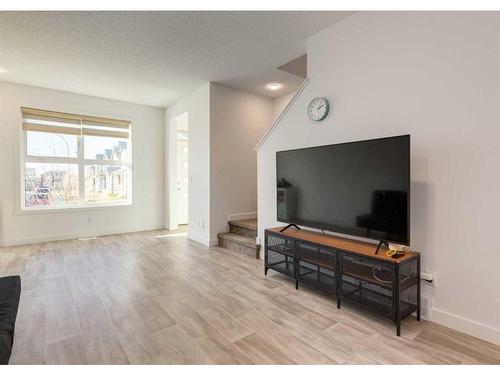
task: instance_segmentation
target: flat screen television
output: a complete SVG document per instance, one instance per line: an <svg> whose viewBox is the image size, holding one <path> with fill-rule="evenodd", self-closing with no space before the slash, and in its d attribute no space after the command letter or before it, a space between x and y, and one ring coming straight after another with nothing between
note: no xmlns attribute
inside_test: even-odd
<svg viewBox="0 0 500 375"><path fill-rule="evenodd" d="M408 245L410 244L410 135L399 136L276 152L277 172L277 221L293 224L355 236Z"/></svg>

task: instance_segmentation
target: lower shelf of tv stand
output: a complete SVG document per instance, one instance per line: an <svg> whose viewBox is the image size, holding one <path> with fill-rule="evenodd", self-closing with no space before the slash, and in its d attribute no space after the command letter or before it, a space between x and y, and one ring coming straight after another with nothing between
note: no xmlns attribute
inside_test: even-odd
<svg viewBox="0 0 500 375"><path fill-rule="evenodd" d="M342 281L342 287L340 296L341 300L347 300L365 308L374 313L381 315L386 318L394 321L396 318L396 312L393 308L393 296L375 292L374 290L363 289L360 291L359 285L344 281ZM401 320L407 317L417 310L417 306L404 301L400 301L399 312Z"/></svg>
<svg viewBox="0 0 500 375"><path fill-rule="evenodd" d="M294 278L295 271L294 268L294 263L292 262L288 262L288 266L286 262L287 261L281 261L279 262L271 263L267 268L272 270L283 274L292 278Z"/></svg>
<svg viewBox="0 0 500 375"><path fill-rule="evenodd" d="M297 278L299 282L303 282L314 287L318 288L327 293L334 294L336 286L335 276L332 272L331 274L321 270L313 269L309 267L299 266Z"/></svg>

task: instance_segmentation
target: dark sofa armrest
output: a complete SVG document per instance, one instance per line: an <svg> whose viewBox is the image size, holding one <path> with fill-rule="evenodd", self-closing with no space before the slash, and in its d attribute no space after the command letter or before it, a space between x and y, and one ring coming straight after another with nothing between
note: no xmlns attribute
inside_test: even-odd
<svg viewBox="0 0 500 375"><path fill-rule="evenodd" d="M21 290L21 280L20 276L0 277L0 364L8 364L12 349L14 337L15 323L17 316Z"/></svg>

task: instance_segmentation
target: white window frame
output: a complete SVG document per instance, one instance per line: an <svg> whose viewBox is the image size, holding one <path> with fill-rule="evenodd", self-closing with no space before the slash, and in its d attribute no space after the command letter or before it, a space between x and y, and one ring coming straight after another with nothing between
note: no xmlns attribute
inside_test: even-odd
<svg viewBox="0 0 500 375"><path fill-rule="evenodd" d="M21 212L44 211L54 211L61 210L65 211L72 210L77 210L93 208L103 208L133 206L133 187L132 150L132 130L129 131L128 146L128 151L129 161L85 159L84 155L84 135L78 135L77 138L78 153L76 158L66 157L52 157L30 156L27 151L27 131L21 128L21 138L20 177L20 208ZM60 205L56 206L30 207L26 207L26 186L25 179L26 163L30 162L37 163L48 163L71 164L78 165L79 175L78 173L79 189L79 204ZM128 182L128 199L114 202L97 202L87 203L85 200L85 165L120 165L129 167Z"/></svg>

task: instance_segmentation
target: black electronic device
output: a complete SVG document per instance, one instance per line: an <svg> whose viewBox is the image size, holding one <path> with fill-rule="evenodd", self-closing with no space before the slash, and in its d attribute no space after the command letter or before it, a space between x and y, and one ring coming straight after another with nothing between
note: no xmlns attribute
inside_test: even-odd
<svg viewBox="0 0 500 375"><path fill-rule="evenodd" d="M399 136L276 152L277 172L277 220L286 223L384 241L384 245L388 242L410 245L410 135Z"/></svg>

